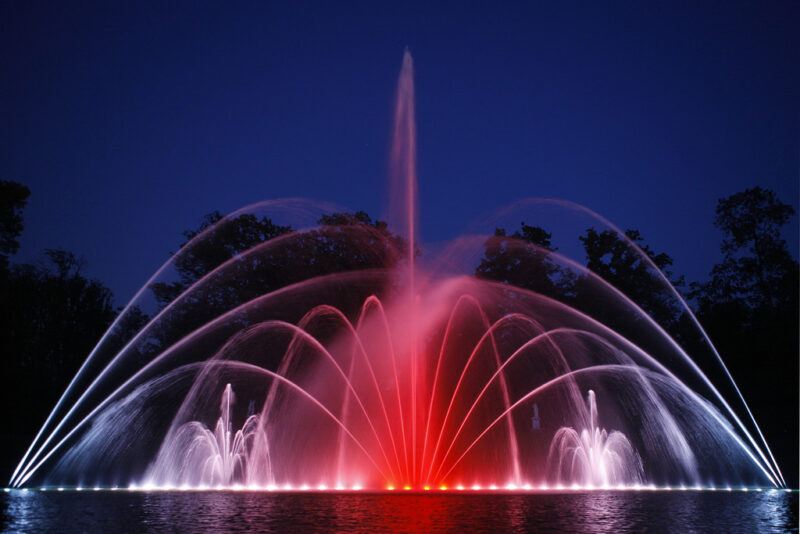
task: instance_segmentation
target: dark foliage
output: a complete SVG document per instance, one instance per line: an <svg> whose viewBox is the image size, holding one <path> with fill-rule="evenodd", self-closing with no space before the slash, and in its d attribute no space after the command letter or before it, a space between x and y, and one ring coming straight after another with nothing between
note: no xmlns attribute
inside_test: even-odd
<svg viewBox="0 0 800 534"><path fill-rule="evenodd" d="M11 468L57 401L76 372L115 316L111 291L98 281L87 278L82 271L84 262L69 252L58 250L47 250L47 261L41 265L13 265L0 282L0 307L2 311L0 322L0 353L2 357L2 366L4 406L8 407L2 453L4 472Z"/></svg>
<svg viewBox="0 0 800 534"><path fill-rule="evenodd" d="M570 293L573 281L566 271L560 268L550 257L551 253L557 250L551 243L552 235L541 228L528 225L522 222L520 229L515 231L511 236L507 236L505 229L497 228L493 236L486 240L484 256L476 270L476 277L484 279L492 280L540 293L553 298L558 298Z"/></svg>
<svg viewBox="0 0 800 534"><path fill-rule="evenodd" d="M8 266L8 257L16 252L19 247L18 238L22 232L24 224L22 213L31 191L24 185L11 181L0 181L0 270L5 271Z"/></svg>
<svg viewBox="0 0 800 534"><path fill-rule="evenodd" d="M296 233L291 227L275 225L270 219L247 214L225 221L218 211L205 216L198 228L184 232L185 241L180 245L180 253L175 255L176 281L152 284L150 288L162 309L172 302L169 313L163 315L145 342L137 346L140 361L145 361L207 322L240 305L282 288L316 277L353 270L390 267L398 261L407 242L388 231L385 222L372 220L364 211L353 213L335 213L322 216L316 229ZM216 269L227 262L223 269ZM201 239L193 239L202 233Z"/></svg>
<svg viewBox="0 0 800 534"><path fill-rule="evenodd" d="M635 315L621 317L617 310L610 310L605 295L609 291L588 277L557 263L550 253L558 250L551 244L552 235L542 228L529 226L523 222L520 229L509 236L503 228L497 228L493 237L486 240L484 255L476 271L476 276L531 290L571 305L625 334L627 326ZM683 323L683 311L677 300L655 270L629 241L610 229L600 232L591 227L580 239L584 247L587 267L623 293L658 322L680 337ZM645 243L637 230L628 230L625 235L663 271L678 289L684 285L683 277L675 278L669 270L674 260L665 253L656 253Z"/></svg>
<svg viewBox="0 0 800 534"><path fill-rule="evenodd" d="M656 253L646 243L638 230L626 230L624 237L612 230L599 231L590 227L580 239L586 253L586 267L602 278L625 295L681 343L687 338L684 310L680 302L653 266L642 254L646 255L666 277L672 286L680 290L685 286L684 278L675 276L670 269L674 260L664 252ZM608 315L592 284L587 284L585 277L580 277L577 282L576 293L579 306L605 323L614 326L617 321L613 315Z"/></svg>
<svg viewBox="0 0 800 534"><path fill-rule="evenodd" d="M702 284L692 284L692 296L697 302L698 316L741 387L767 437L783 465L784 475L797 483L798 409L798 323L798 263L791 256L780 231L794 213L793 209L779 200L773 191L756 187L720 200L717 207L715 225L725 233L721 248L724 260L712 268L710 280Z"/></svg>
<svg viewBox="0 0 800 534"><path fill-rule="evenodd" d="M175 264L180 281L152 284L151 289L162 307L172 301L192 284L221 264L252 247L291 231L291 227L275 225L271 220L265 217L259 218L251 214L243 214L227 224L214 225L224 218L218 210L204 216L198 228L184 231L185 240L180 246L181 250L192 241L191 246L176 256ZM206 231L205 238L192 242L193 238Z"/></svg>

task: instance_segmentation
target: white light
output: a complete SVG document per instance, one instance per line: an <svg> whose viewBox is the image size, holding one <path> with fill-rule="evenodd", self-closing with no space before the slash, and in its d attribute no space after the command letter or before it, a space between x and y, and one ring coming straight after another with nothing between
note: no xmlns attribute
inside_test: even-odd
<svg viewBox="0 0 800 534"><path fill-rule="evenodd" d="M93 491L100 491L100 487L95 486L93 489Z"/></svg>
<svg viewBox="0 0 800 534"><path fill-rule="evenodd" d="M517 486L515 484L511 483L510 483L506 485L505 489L511 491L517 490Z"/></svg>
<svg viewBox="0 0 800 534"><path fill-rule="evenodd" d="M64 488L63 487L59 487L58 489L57 487L57 491L62 492L64 491Z"/></svg>
<svg viewBox="0 0 800 534"><path fill-rule="evenodd" d="M532 486L528 483L525 483L522 488L527 491L528 491L532 490Z"/></svg>
<svg viewBox="0 0 800 534"><path fill-rule="evenodd" d="M476 484L472 486L472 490L479 491L481 490L481 486Z"/></svg>
<svg viewBox="0 0 800 534"><path fill-rule="evenodd" d="M354 491L361 491L362 487L362 486L357 484L352 487L353 492Z"/></svg>
<svg viewBox="0 0 800 534"><path fill-rule="evenodd" d="M326 491L328 489L326 485L325 484L321 484L316 488L320 491Z"/></svg>

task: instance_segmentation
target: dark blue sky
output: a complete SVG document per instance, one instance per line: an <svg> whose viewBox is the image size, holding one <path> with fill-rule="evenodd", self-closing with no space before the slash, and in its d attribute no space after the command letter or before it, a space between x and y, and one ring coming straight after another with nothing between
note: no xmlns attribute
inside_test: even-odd
<svg viewBox="0 0 800 534"><path fill-rule="evenodd" d="M380 214L384 205L392 100L404 46L415 55L422 238L439 242L456 236L476 217L526 196L558 197L585 204L625 228L638 228L652 247L675 257L675 269L692 280L703 279L719 256L720 234L711 226L717 199L756 185L771 188L797 209L800 156L800 6L797 2L548 2L527 2L525 7L429 2L394 8L383 2L346 5L341 2L140 3L26 2L0 3L0 174L31 187L19 261L34 261L45 247L63 247L86 257L90 274L110 284L121 306L181 241L180 233L215 208L225 213L261 199L302 195ZM789 233L791 250L798 255L797 217Z"/></svg>

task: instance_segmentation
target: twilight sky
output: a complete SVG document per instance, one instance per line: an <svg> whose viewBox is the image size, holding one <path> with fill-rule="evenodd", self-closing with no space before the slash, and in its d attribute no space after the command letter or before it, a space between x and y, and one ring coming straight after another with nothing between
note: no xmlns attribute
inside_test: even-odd
<svg viewBox="0 0 800 534"><path fill-rule="evenodd" d="M167 2L8 2L0 2L0 177L25 183L31 190L21 251L13 261L38 261L44 248L66 248L87 258L89 274L109 284L121 306L180 243L182 230L196 226L201 216L217 208L224 213L259 200L303 195L379 215L384 208L393 93L405 45L415 58L422 240L436 243L457 237L474 218L528 196L558 197L584 204L625 228L637 228L653 248L675 257L675 271L701 281L719 258L720 233L711 226L717 199L756 185L774 189L782 200L798 208L800 151L800 7L797 2L529 2L498 7L490 3L424 2L392 8L385 2ZM787 235L794 256L799 252L796 216Z"/></svg>

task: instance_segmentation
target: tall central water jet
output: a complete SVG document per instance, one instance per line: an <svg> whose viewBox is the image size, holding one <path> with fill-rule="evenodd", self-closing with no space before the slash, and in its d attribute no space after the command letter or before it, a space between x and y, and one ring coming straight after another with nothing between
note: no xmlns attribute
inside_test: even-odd
<svg viewBox="0 0 800 534"><path fill-rule="evenodd" d="M216 222L188 242L147 282L89 357L16 469L12 484L143 484L147 487L194 487L325 488L471 486L686 484L782 484L780 472L703 371L659 323L623 293L581 265L554 252L499 236L466 236L418 266L416 140L413 61L406 50L397 88L390 157L389 227L366 217L295 201L259 203ZM280 208L312 217L300 230L280 232L226 257L227 238L267 216L276 218ZM533 290L465 275L453 268L454 258L475 253L541 283ZM146 326L124 338L119 327L146 303L150 291L179 288L179 294L153 311ZM221 258L184 285L169 276L209 250ZM536 410L534 426L526 416Z"/></svg>
<svg viewBox="0 0 800 534"><path fill-rule="evenodd" d="M408 242L407 261L407 282L408 286L407 299L407 318L410 335L410 356L409 360L411 380L409 395L411 411L411 428L409 433L411 441L411 471L416 477L417 469L417 455L418 405L419 399L418 384L422 378L419 374L419 360L416 318L417 295L416 282L417 183L417 159L413 60L408 48L404 53L402 66L398 81L395 103L395 109L390 160L390 192L389 204L390 220L397 221L397 227L404 227Z"/></svg>

